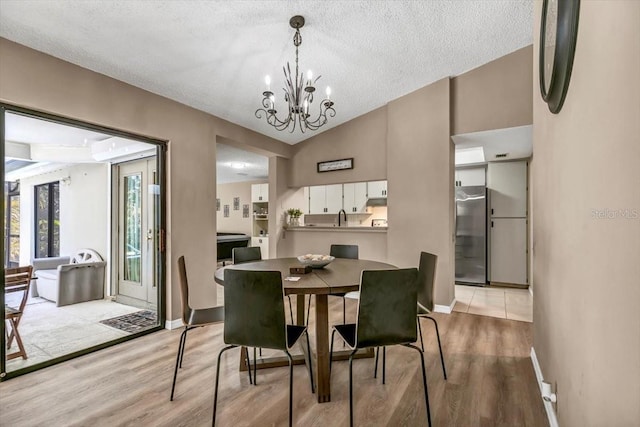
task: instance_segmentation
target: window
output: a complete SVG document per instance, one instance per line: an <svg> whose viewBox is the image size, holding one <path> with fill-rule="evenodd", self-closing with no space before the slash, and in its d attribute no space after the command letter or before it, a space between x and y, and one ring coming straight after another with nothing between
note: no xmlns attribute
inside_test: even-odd
<svg viewBox="0 0 640 427"><path fill-rule="evenodd" d="M35 199L35 258L54 257L59 256L60 250L60 232L59 227L60 221L59 217L60 213L59 204L59 181L40 185L34 187Z"/></svg>
<svg viewBox="0 0 640 427"><path fill-rule="evenodd" d="M20 245L20 189L19 182L5 182L5 225L6 229L5 236L5 258L4 262L6 267L15 267L19 265Z"/></svg>

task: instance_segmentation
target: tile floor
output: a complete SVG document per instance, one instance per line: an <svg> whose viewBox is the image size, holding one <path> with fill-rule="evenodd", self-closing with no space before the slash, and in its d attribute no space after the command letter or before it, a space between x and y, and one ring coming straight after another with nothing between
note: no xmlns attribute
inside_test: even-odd
<svg viewBox="0 0 640 427"><path fill-rule="evenodd" d="M134 312L139 311L139 308L128 306L107 300L98 300L58 307L52 302L39 298L31 298L19 326L19 330L29 359L16 358L6 362L7 371L12 371L99 344L129 335L127 332L99 323L99 321ZM10 351L18 350L15 340Z"/></svg>
<svg viewBox="0 0 640 427"><path fill-rule="evenodd" d="M454 311L520 321L532 322L532 310L533 298L528 289L471 286L459 285L455 285L455 291L456 303L452 311Z"/></svg>

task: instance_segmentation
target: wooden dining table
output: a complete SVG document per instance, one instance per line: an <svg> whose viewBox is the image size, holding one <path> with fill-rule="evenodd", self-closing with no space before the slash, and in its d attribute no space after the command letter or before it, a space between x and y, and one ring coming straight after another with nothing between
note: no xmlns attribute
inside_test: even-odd
<svg viewBox="0 0 640 427"><path fill-rule="evenodd" d="M319 403L329 402L331 398L330 389L328 295L336 293L344 293L358 290L362 270L374 270L395 269L395 266L385 263L367 260L342 259L337 258L328 265L306 274L290 274L290 267L301 267L300 262L295 258L278 258L222 267L215 272L215 281L224 286L224 271L228 269L263 271L281 271L285 295L315 295L315 313L316 361L315 365L317 399ZM270 358L261 360L258 364L258 368L267 368L287 365L287 358ZM305 325L305 298L297 298L296 311L296 324ZM349 351L334 352L333 360L341 360L348 359ZM373 357L373 351L370 349L354 357ZM305 359L302 355L294 358L294 363L301 364L305 363ZM300 277L299 281L287 281L286 277ZM241 360L240 369L245 370L246 366ZM309 355L312 362L314 358Z"/></svg>

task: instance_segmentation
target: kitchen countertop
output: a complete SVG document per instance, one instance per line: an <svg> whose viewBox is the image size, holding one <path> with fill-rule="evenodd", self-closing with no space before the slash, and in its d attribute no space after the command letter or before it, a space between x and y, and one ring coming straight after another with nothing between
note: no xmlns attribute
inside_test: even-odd
<svg viewBox="0 0 640 427"><path fill-rule="evenodd" d="M359 226L302 226L290 227L290 226L285 228L286 230L291 231L321 231L325 232L329 231L344 232L387 232L388 227L381 227Z"/></svg>

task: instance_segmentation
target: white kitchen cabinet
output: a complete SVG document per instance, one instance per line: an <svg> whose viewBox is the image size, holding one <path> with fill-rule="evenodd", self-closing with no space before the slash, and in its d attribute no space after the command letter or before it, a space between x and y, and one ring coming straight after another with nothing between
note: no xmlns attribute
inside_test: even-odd
<svg viewBox="0 0 640 427"><path fill-rule="evenodd" d="M367 184L363 182L359 183L353 183L343 184L343 209L348 213L359 213L366 212L367 192Z"/></svg>
<svg viewBox="0 0 640 427"><path fill-rule="evenodd" d="M489 163L487 174L487 186L489 189L490 216L494 217L527 217L527 162L523 161L517 162L499 162Z"/></svg>
<svg viewBox="0 0 640 427"><path fill-rule="evenodd" d="M251 246L258 247L260 246L262 259L268 259L269 257L269 238L260 236L261 237L252 237L251 242Z"/></svg>
<svg viewBox="0 0 640 427"><path fill-rule="evenodd" d="M251 185L251 199L253 203L260 202L268 202L269 185L267 182L262 184L255 184Z"/></svg>
<svg viewBox="0 0 640 427"><path fill-rule="evenodd" d="M490 267L489 276L491 282L495 282L526 285L528 283L527 272L527 218L498 218L496 219L491 219L489 230L490 234Z"/></svg>
<svg viewBox="0 0 640 427"><path fill-rule="evenodd" d="M382 181L373 181L367 183L367 192L369 198L374 198L387 197L387 181L386 180Z"/></svg>
<svg viewBox="0 0 640 427"><path fill-rule="evenodd" d="M455 174L455 186L461 187L464 186L486 186L485 168L470 168L468 169L456 169Z"/></svg>
<svg viewBox="0 0 640 427"><path fill-rule="evenodd" d="M328 214L326 213L337 214L342 208L342 184L336 184L330 185L313 186L309 187L309 214Z"/></svg>

